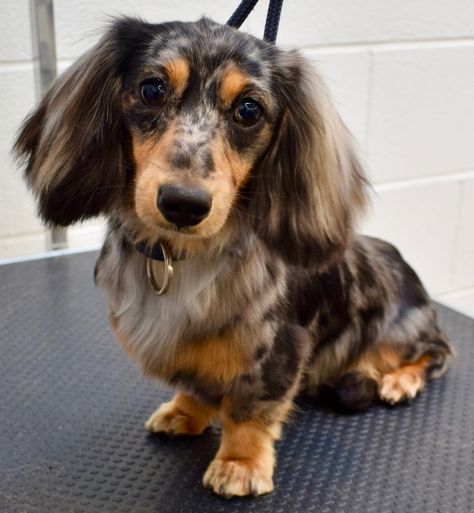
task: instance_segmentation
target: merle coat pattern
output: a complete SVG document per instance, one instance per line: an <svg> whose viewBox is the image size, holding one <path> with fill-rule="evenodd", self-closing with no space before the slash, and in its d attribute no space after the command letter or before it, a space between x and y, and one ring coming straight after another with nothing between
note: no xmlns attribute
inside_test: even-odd
<svg viewBox="0 0 474 513"><path fill-rule="evenodd" d="M192 24L176 22L154 25L128 18L116 20L99 43L58 78L34 113L25 121L15 147L25 166L25 178L38 200L40 216L49 224L64 226L102 214L109 218L109 230L96 267L96 282L108 295L111 323L119 341L147 372L177 387L175 399L161 406L145 424L150 431L174 434L199 434L219 417L223 429L220 449L204 476L204 484L223 496L269 493L273 488L274 444L300 390L317 394L323 385L342 407L361 410L376 400L397 403L414 397L422 390L427 379L442 376L452 349L437 324L435 310L416 274L389 243L354 234L354 225L366 202L367 182L351 139L321 81L297 51L285 51L236 30L204 19ZM134 247L139 241L153 247L159 242L166 244L174 256L174 274L169 291L159 298L150 290L145 269L146 257ZM182 204L173 200L170 191L185 195ZM158 276L163 264L153 261L152 266Z"/></svg>

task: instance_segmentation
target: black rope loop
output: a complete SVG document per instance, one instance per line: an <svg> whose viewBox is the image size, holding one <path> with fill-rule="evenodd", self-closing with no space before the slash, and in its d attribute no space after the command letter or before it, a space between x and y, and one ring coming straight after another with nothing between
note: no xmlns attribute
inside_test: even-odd
<svg viewBox="0 0 474 513"><path fill-rule="evenodd" d="M264 40L272 43L276 42L283 0L270 0L266 20L264 32ZM255 6L259 0L242 0L228 21L226 25L238 28L241 26Z"/></svg>

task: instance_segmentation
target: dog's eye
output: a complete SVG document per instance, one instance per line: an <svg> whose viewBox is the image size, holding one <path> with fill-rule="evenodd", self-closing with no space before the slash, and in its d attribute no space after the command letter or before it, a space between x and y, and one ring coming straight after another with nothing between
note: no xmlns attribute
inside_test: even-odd
<svg viewBox="0 0 474 513"><path fill-rule="evenodd" d="M260 104L256 101L250 98L244 98L239 104L236 110L235 116L238 122L248 127L255 125L259 120L263 113L263 109Z"/></svg>
<svg viewBox="0 0 474 513"><path fill-rule="evenodd" d="M164 101L166 97L166 88L165 84L163 80L159 78L148 78L143 81L140 85L140 95L142 100L145 105L156 106L160 106Z"/></svg>

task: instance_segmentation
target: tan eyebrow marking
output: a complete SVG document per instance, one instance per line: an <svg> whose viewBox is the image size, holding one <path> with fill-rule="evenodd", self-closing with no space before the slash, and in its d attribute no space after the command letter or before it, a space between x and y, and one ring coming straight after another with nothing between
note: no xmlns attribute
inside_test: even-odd
<svg viewBox="0 0 474 513"><path fill-rule="evenodd" d="M164 66L164 70L170 81L174 89L177 94L181 94L185 89L188 83L190 71L189 65L187 61L184 57L176 57L178 58L168 61Z"/></svg>
<svg viewBox="0 0 474 513"><path fill-rule="evenodd" d="M249 77L242 72L235 64L230 64L224 72L220 88L220 96L222 101L225 106L230 106L236 98L250 82Z"/></svg>

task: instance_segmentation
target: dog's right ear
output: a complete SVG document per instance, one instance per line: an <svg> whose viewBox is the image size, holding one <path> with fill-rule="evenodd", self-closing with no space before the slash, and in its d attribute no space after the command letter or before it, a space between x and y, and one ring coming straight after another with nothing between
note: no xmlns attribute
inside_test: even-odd
<svg viewBox="0 0 474 513"><path fill-rule="evenodd" d="M40 216L49 224L66 226L78 221L109 212L126 182L127 174L128 134L123 125L121 103L122 72L124 64L131 54L146 46L152 38L152 26L137 20L125 18L116 21L98 43L56 80L35 111L24 122L14 148L17 156L25 165L25 178L38 200Z"/></svg>

